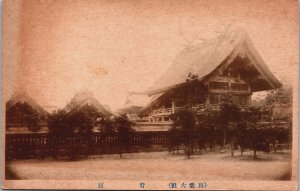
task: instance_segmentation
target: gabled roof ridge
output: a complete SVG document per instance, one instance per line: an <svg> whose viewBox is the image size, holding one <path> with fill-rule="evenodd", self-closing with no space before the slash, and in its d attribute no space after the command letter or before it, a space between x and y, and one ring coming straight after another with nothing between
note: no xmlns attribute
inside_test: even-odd
<svg viewBox="0 0 300 191"><path fill-rule="evenodd" d="M12 94L10 99L6 102L7 104L7 108L5 109L8 109L12 107L19 102L25 102L29 104L32 108L36 110L40 113L42 113L46 115L50 114L40 105L30 96L29 96L27 92L16 92Z"/></svg>
<svg viewBox="0 0 300 191"><path fill-rule="evenodd" d="M214 43L216 43L220 41L227 40L223 38L230 36L228 35L240 35L241 37L248 36L247 33L242 30L234 30L236 31L232 31L224 33L221 34L216 37L209 39L199 43L193 45L189 45L185 48L179 53L180 55L183 51L190 50L198 49L204 48Z"/></svg>
<svg viewBox="0 0 300 191"><path fill-rule="evenodd" d="M112 115L112 113L105 108L97 99L93 93L94 92L84 90L80 90L82 91L77 92L73 97L70 102L66 105L64 109L67 110L72 110L75 108L80 109L86 105L90 103L92 105L98 110L106 115ZM87 96L79 97L84 94L89 95ZM79 99L80 98L82 99Z"/></svg>

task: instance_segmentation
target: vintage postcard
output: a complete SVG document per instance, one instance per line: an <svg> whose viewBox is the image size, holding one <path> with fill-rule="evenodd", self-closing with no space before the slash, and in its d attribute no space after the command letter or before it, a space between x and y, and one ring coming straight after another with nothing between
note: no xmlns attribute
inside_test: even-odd
<svg viewBox="0 0 300 191"><path fill-rule="evenodd" d="M293 0L96 0L3 0L2 6L2 189L9 189L152 190L297 190L298 180L298 40L298 2Z"/></svg>

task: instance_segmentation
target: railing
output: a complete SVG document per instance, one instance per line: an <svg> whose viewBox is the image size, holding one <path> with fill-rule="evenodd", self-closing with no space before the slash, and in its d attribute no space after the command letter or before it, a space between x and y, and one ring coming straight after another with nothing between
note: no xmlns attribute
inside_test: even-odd
<svg viewBox="0 0 300 191"><path fill-rule="evenodd" d="M161 109L152 110L152 113L151 111L150 116L156 116L171 115L172 113L172 108L159 108ZM206 105L204 104L198 104L196 105L195 105L191 107L193 111L195 111L199 112L206 108ZM189 106L185 105L180 107L174 107L175 111L179 111L187 108Z"/></svg>
<svg viewBox="0 0 300 191"><path fill-rule="evenodd" d="M149 115L155 116L164 115L168 115L172 114L172 108L159 108L161 109L152 110L151 114Z"/></svg>
<svg viewBox="0 0 300 191"><path fill-rule="evenodd" d="M204 110L209 108L209 109L217 111L220 110L220 104L208 104L210 105L202 104L198 104L191 107L192 110L197 112L198 113L202 113L206 111ZM150 114L151 117L162 116L168 116L172 114L172 108L159 108L161 109L152 110L152 112ZM175 112L178 111L185 109L189 108L187 107L189 106L185 105L180 107L175 107ZM248 108L249 108L250 105L239 105L240 109L244 110ZM159 123L161 123L160 121Z"/></svg>
<svg viewBox="0 0 300 191"><path fill-rule="evenodd" d="M144 121L142 122L136 122L137 125L169 125L173 123L172 121L154 121L150 122L148 121Z"/></svg>
<svg viewBox="0 0 300 191"><path fill-rule="evenodd" d="M6 134L6 139L5 150L7 159L26 158L42 158L52 156L51 153L54 146L57 149L64 150L61 152L69 152L73 149L72 146L79 147L85 145L89 141L89 154L98 154L113 153L120 149L119 137L117 133L110 134L98 133L94 133L87 139L75 133L71 135L65 136L52 136L47 133L43 133L39 134L29 133L31 134ZM130 145L136 148L142 149L144 148L151 149L151 145L159 144L163 146L167 144L168 138L168 132L135 132L129 136L130 141ZM67 147L62 146L67 144Z"/></svg>
<svg viewBox="0 0 300 191"><path fill-rule="evenodd" d="M210 109L217 111L220 110L220 104L211 104L210 107ZM242 110L244 110L250 107L250 105L239 105L238 107Z"/></svg>
<svg viewBox="0 0 300 191"><path fill-rule="evenodd" d="M192 110L199 112L202 112L203 110L203 109L207 108L206 105L207 104L197 104L199 105L192 106Z"/></svg>
<svg viewBox="0 0 300 191"><path fill-rule="evenodd" d="M20 123L8 123L7 122L6 127L10 128L11 127L27 127L31 125L32 124ZM47 126L47 123L45 122L41 123L39 123L34 126Z"/></svg>
<svg viewBox="0 0 300 191"><path fill-rule="evenodd" d="M210 107L210 109L214 110L217 111L215 110L220 110L220 105L218 104L211 104Z"/></svg>

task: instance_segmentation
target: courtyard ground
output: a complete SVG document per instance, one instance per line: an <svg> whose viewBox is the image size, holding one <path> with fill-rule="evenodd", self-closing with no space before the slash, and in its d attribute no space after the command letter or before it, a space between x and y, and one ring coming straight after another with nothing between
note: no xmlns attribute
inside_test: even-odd
<svg viewBox="0 0 300 191"><path fill-rule="evenodd" d="M244 153L244 156L239 156L240 153L236 152L234 157L231 157L229 153L220 153L214 152L201 155L193 155L189 160L183 155L170 154L167 152L156 152L124 154L121 160L118 155L104 155L90 156L87 158L76 161L56 160L52 159L38 160L18 160L10 161L7 166L8 171L7 175L17 179L46 180L46 179L59 180L74 180L78 179L97 180L176 180L184 179L193 180L199 180L200 177L203 180L288 180L291 174L291 152L288 150L277 153L268 153L258 152L258 160L252 160L252 152L249 151Z"/></svg>

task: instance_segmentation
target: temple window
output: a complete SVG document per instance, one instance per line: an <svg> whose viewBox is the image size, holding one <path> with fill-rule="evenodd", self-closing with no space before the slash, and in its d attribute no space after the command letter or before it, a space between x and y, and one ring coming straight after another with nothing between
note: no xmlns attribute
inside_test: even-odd
<svg viewBox="0 0 300 191"><path fill-rule="evenodd" d="M238 91L248 91L248 84L242 84L236 83L232 83L231 86L231 90Z"/></svg>
<svg viewBox="0 0 300 191"><path fill-rule="evenodd" d="M226 82L217 82L211 81L213 82L209 82L209 88L213 90L228 90L229 86L230 85Z"/></svg>

